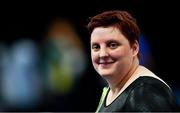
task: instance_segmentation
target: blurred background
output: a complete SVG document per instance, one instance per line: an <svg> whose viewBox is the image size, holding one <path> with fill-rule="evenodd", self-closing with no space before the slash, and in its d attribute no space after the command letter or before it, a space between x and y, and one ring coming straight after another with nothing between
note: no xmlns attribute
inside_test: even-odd
<svg viewBox="0 0 180 113"><path fill-rule="evenodd" d="M179 63L179 57L178 29L179 13L178 8L173 1L164 1L158 3L154 1L128 0L99 0L71 1L67 0L65 1L53 2L53 1L38 3L34 2L8 3L1 4L0 13L1 14L0 21L0 111L45 111L49 112L54 111L69 112L78 111L91 112L95 111L101 95L102 89L106 84L95 71L92 66L90 56L90 45L88 32L86 28L90 17L107 10L125 10L130 12L137 20L137 22L141 30L140 40L141 64L147 67L160 77L167 82L172 89L180 104L180 84L178 67Z"/></svg>

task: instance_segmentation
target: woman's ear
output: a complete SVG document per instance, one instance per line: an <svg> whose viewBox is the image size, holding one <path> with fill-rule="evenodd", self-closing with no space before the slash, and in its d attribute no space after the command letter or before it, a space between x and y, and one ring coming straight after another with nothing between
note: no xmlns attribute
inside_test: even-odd
<svg viewBox="0 0 180 113"><path fill-rule="evenodd" d="M133 43L132 48L133 52L133 56L137 56L137 55L139 51L139 44L137 40Z"/></svg>

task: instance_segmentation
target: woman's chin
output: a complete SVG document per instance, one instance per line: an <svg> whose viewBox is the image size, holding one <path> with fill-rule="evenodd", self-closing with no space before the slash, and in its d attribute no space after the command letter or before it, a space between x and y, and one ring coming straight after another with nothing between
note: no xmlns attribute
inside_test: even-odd
<svg viewBox="0 0 180 113"><path fill-rule="evenodd" d="M104 72L99 72L100 75L104 78L110 77L112 74L111 72L103 71Z"/></svg>

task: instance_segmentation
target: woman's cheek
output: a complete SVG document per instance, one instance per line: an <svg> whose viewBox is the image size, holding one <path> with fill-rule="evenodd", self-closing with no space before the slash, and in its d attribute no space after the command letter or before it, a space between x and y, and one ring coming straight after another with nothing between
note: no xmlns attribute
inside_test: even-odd
<svg viewBox="0 0 180 113"><path fill-rule="evenodd" d="M112 53L110 53L112 57L117 58L118 58L122 57L126 55L128 51L123 47L122 47L120 48L119 48L113 51L110 52Z"/></svg>
<svg viewBox="0 0 180 113"><path fill-rule="evenodd" d="M98 59L98 54L93 52L92 51L91 56L92 62L95 63Z"/></svg>
<svg viewBox="0 0 180 113"><path fill-rule="evenodd" d="M115 59L117 59L123 56L123 53L119 51L114 51L110 53L111 57Z"/></svg>

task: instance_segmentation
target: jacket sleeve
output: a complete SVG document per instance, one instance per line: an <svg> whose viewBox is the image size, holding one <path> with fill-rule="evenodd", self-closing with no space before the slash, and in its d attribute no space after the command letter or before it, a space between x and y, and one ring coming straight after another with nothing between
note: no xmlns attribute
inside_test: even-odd
<svg viewBox="0 0 180 113"><path fill-rule="evenodd" d="M144 112L165 111L179 111L179 108L174 96L173 95L172 91L168 88L161 87L157 87L152 85L146 84L142 84L132 89L127 99L124 107L124 111L139 111Z"/></svg>

